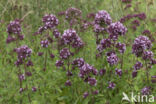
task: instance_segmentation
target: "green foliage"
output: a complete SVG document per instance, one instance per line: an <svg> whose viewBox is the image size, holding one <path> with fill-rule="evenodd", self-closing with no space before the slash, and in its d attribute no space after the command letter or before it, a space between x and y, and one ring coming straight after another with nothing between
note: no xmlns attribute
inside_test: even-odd
<svg viewBox="0 0 156 104"><path fill-rule="evenodd" d="M20 100L22 99L23 104L29 104L28 94L31 99L31 104L108 104L108 100L110 104L122 104L121 100L123 96L122 97L122 92L129 93L133 91L138 92L146 85L143 82L147 81L145 73L145 67L142 68L138 74L137 78L133 79L131 75L133 66L136 62L136 58L131 52L132 44L135 38L141 34L145 29L149 29L151 33L154 38L156 37L156 24L150 21L156 16L156 1L154 0L151 5L147 5L150 3L150 0L132 0L132 6L130 9L124 10L125 4L121 3L121 0L0 0L0 104L19 104ZM44 52L45 50L39 46L40 42L40 37L35 37L31 35L39 28L42 23L41 19L45 14L50 13L56 14L57 17L59 12L64 11L70 7L79 8L82 12L83 19L87 19L86 16L89 13L94 13L100 10L107 10L110 14L114 22L118 21L122 17L128 14L133 13L145 12L147 15L147 19L141 22L136 32L129 28L128 29L128 33L123 37L118 40L121 42L126 42L127 47L126 51L123 56L124 61L123 66L123 74L122 79L116 76L112 76L112 81L116 82L117 89L112 90L108 90L108 80L110 79L109 75L103 76L98 82L98 86L92 88L95 89L100 89L101 91L98 95L94 96L90 95L85 100L83 97L83 93L91 87L86 83L84 83L77 75L80 69L76 69L73 73L72 80L73 85L70 87L63 86L67 78L66 73L63 69L58 69L55 65L56 60L59 59L58 51L54 49L49 48L50 52L56 55L55 59L51 59L48 55L47 64L47 69L45 72L42 70L44 65L44 56L39 57L37 54L39 52ZM15 19L23 19L22 26L23 31L22 32L25 36L24 41L20 42L20 45L27 44L33 51L31 58L33 62L34 66L30 69L28 69L32 71L32 76L23 82L23 86L28 85L28 90L24 91L23 94L19 93L19 80L17 75L18 69L14 64L16 60L17 56L13 51L16 46L14 43L6 44L7 35L6 28L8 23ZM103 56L101 59L96 59L96 39L93 31L91 27L86 32L80 32L79 35L85 43L85 47L77 54L73 58L82 57L88 63L94 66L99 70L102 68L106 68L108 70L113 70L113 73L116 67L120 69L120 64L115 67L110 67L106 61L106 57ZM59 16L60 26L59 24L58 29L62 34L64 30L69 28L63 18ZM150 70L150 76L156 75L156 66L153 66ZM154 42L152 50L155 55L156 52L156 45ZM32 93L32 87L37 85L37 91ZM131 20L124 25L130 27ZM156 89L151 93L156 96ZM151 86L155 87L155 84L150 83L150 87ZM119 55L120 59L122 56ZM137 5L140 1L141 3ZM49 33L52 35L52 32ZM20 69L24 69L23 67Z"/></svg>

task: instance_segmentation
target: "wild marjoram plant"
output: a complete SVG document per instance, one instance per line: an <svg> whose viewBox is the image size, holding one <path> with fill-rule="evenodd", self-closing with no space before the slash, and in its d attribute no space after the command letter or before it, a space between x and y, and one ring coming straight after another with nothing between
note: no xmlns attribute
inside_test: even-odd
<svg viewBox="0 0 156 104"><path fill-rule="evenodd" d="M59 16L64 16L64 20L69 24L62 33L58 30L57 26L60 25L59 20L54 14L48 14L43 16L42 20L43 24L34 35L35 37L40 39L40 48L44 50L37 52L38 56L44 56L36 58L43 58L43 65L40 70L44 73L48 71L49 66L48 62L48 55L52 59L51 63L56 63L52 66L54 70L59 72L59 69L64 69L60 71L65 71L66 75L62 82L65 82L61 85L56 85L60 90L55 92L56 97L53 99L59 102L57 97L62 97L63 104L68 104L70 100L77 99L81 101L88 99L87 103L92 104L102 104L97 102L101 99L100 98L104 99L102 103L111 104L111 100L116 97L120 98L123 90L134 91L132 89L125 88L125 85L130 85L130 88L134 88L135 84L134 80L137 78L139 73L143 73L144 71L139 70L145 70L144 79L143 80L144 82L139 89L140 92L138 96L139 100L134 100L134 102L140 102L140 95L150 95L154 89L152 84L156 83L156 75L150 76L150 70L156 63L156 59L154 58L154 54L151 49L152 47L152 42L147 36L141 35L135 38L133 44L127 45L125 36L128 33L129 27L135 31L136 31L138 26L142 23L137 19L144 20L146 17L145 13L131 14L123 17L118 21L114 22L109 13L105 10L100 10L96 13L91 13L87 15L88 20L83 20L82 11L76 8L68 8L66 11L59 13ZM6 43L16 42L16 47L13 51L17 53L17 60L15 63L18 69L17 73L19 81L19 93L22 95L26 92L29 103L32 103L31 94L29 88L31 87L32 92L40 92L40 85L34 86L29 85L27 78L32 76L31 70L31 66L35 67L31 59L33 49L30 48L26 45L20 45L19 42L24 39L24 35L22 35L21 20L15 20L11 21L7 28L8 36ZM96 62L94 64L90 64L82 55L80 56L76 55L81 52L86 47L85 40L78 34L84 32L85 34L84 30L93 32L95 36L95 43L97 48L95 50L95 58ZM130 49L132 55L133 53L136 59L137 57L135 64L129 67L130 66L125 67L124 55L126 54L127 48ZM66 99L67 93L63 93L64 89L70 89L73 94L72 99ZM40 94L40 96L44 98L46 104L52 104L48 101L47 92L44 95ZM132 25L127 27L123 23L133 18ZM81 90L71 87L80 83L78 82L82 82L79 86L81 86ZM49 82L45 80L43 81L45 89ZM144 30L141 34L149 34L149 30ZM123 3L130 3L132 0L122 0ZM25 103L21 97L19 103L23 104ZM47 77L51 80L58 80L53 77ZM125 10L132 6L127 4ZM54 54L55 49L59 53ZM53 96L53 92L48 92L49 96L51 93ZM89 25L92 28L89 31ZM78 97L74 96L75 92ZM50 88L53 86L47 86ZM143 103L144 99L141 100ZM46 74L41 75L46 76ZM152 102L154 99L152 97ZM56 62L53 60L56 59Z"/></svg>

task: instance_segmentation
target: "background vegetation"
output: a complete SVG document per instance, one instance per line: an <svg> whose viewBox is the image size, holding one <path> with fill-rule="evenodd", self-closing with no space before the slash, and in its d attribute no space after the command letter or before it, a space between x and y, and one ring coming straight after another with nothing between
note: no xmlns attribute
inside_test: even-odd
<svg viewBox="0 0 156 104"><path fill-rule="evenodd" d="M62 17L58 16L58 13L66 10L71 7L77 8L81 10L83 18L87 20L86 15L90 13L95 13L101 10L105 10L111 15L113 22L119 21L122 17L128 14L140 13L144 12L147 16L146 20L140 22L140 25L135 32L131 27L132 26L131 21L124 24L128 29L128 33L124 37L119 40L126 43L128 47L124 55L124 59L123 72L128 70L128 74L123 75L122 79L118 79L118 88L121 89L118 93L114 91L107 92L107 82L104 84L103 89L104 93L100 93L95 97L96 101L92 104L102 104L106 103L115 104L122 104L121 100L123 91L129 93L134 90L137 94L143 87L145 78L144 73L140 73L135 80L131 78L131 72L136 59L135 55L131 54L131 47L134 40L137 36L141 35L143 31L147 29L151 31L152 38L156 39L156 20L154 21L156 18L156 0L132 0L131 7L125 10L126 4L122 3L121 0L0 0L0 104L18 104L20 99L23 98L23 104L29 104L29 101L27 95L29 93L31 97L31 103L34 104L86 104L91 103L92 96L85 99L83 97L83 93L88 89L86 85L79 78L75 77L73 79L75 83L70 87L64 86L66 76L66 72L56 68L55 63L59 56L57 55L55 59L48 58L47 63L47 68L46 72L42 72L43 66L43 57L38 57L37 52L44 52L44 49L40 47L40 38L33 35L38 29L42 23L42 17L46 14L55 14L60 22L58 29L62 34L64 30L70 28L65 24L67 24ZM19 93L19 81L17 75L17 67L13 64L16 60L16 54L12 50L17 46L14 43L6 44L6 40L8 35L6 31L7 26L9 22L16 19L23 19L22 26L23 31L22 32L25 36L25 40L20 42L20 45L27 44L33 51L31 58L34 65L31 69L33 75L29 78L23 83L28 83L28 90L22 94ZM83 57L86 62L94 66L99 70L104 67L101 64L101 60L96 61L96 40L91 27L87 31L78 33L79 35L86 44L82 51L74 57ZM156 66L153 66L150 70L150 75L156 75ZM154 40L152 50L155 55L156 52L156 45ZM37 86L37 91L32 93L31 88L32 86ZM59 51L52 49L50 51L56 54ZM107 94L113 97L110 99L106 99ZM156 89L151 93L155 95ZM149 83L154 88L155 84ZM112 96L112 93L116 93L116 94ZM100 79L104 82L106 80Z"/></svg>

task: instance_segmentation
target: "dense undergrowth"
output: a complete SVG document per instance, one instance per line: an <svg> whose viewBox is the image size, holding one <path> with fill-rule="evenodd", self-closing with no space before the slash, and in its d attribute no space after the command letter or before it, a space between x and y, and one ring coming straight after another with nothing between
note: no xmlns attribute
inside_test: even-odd
<svg viewBox="0 0 156 104"><path fill-rule="evenodd" d="M155 98L150 96L156 96L156 69L156 57L155 59L156 47L155 41L156 35L156 20L155 16L156 4L156 0L106 0L108 1L102 0L45 0L1 0L0 3L0 79L0 104L80 104L133 104L148 103L155 104ZM122 100L124 91L130 98L132 92L137 96L147 95L147 101L138 98L134 101L128 101Z"/></svg>

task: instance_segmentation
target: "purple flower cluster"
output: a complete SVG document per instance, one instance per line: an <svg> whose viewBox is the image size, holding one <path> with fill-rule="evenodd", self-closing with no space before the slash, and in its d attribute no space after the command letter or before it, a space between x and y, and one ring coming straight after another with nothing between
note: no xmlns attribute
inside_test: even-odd
<svg viewBox="0 0 156 104"><path fill-rule="evenodd" d="M7 31L9 35L14 34L20 35L22 30L21 27L20 20L13 20L15 21L11 21L7 28Z"/></svg>
<svg viewBox="0 0 156 104"><path fill-rule="evenodd" d="M99 74L99 75L103 76L106 72L106 69L100 69Z"/></svg>
<svg viewBox="0 0 156 104"><path fill-rule="evenodd" d="M96 86L97 80L94 78L88 78L88 84L90 84L92 86Z"/></svg>
<svg viewBox="0 0 156 104"><path fill-rule="evenodd" d="M45 15L42 19L42 20L44 24L44 28L51 29L52 29L57 26L59 22L55 15L51 14L47 15L49 14Z"/></svg>
<svg viewBox="0 0 156 104"><path fill-rule="evenodd" d="M105 55L107 55L107 60L110 65L114 65L118 63L118 58L116 54L114 53L116 52L109 52Z"/></svg>
<svg viewBox="0 0 156 104"><path fill-rule="evenodd" d="M137 14L129 14L125 16L120 19L120 22L123 23L133 18L137 18L141 20L145 20L146 18L146 14L144 13L139 13ZM139 21L137 19L137 25Z"/></svg>
<svg viewBox="0 0 156 104"><path fill-rule="evenodd" d="M43 40L40 42L41 46L42 47L47 48L49 44L49 43L48 39L44 40Z"/></svg>
<svg viewBox="0 0 156 104"><path fill-rule="evenodd" d="M122 70L121 69L117 69L116 67L115 72L115 74L121 76L122 76Z"/></svg>
<svg viewBox="0 0 156 104"><path fill-rule="evenodd" d="M21 27L21 23L20 25L21 21L16 19L16 20L10 22L10 23L7 28L8 36L8 37L6 41L6 43L10 43L18 39L21 40L25 39L24 38L24 35L21 34L22 30Z"/></svg>
<svg viewBox="0 0 156 104"><path fill-rule="evenodd" d="M126 45L124 43L120 43L120 42L116 44L116 48L118 49L121 54L123 54L124 53L126 49Z"/></svg>
<svg viewBox="0 0 156 104"><path fill-rule="evenodd" d="M114 89L116 85L115 83L111 82L107 83L110 85L106 88L113 89Z"/></svg>
<svg viewBox="0 0 156 104"><path fill-rule="evenodd" d="M61 34L56 28L53 32L53 34L55 38L59 38L61 35Z"/></svg>
<svg viewBox="0 0 156 104"><path fill-rule="evenodd" d="M16 49L16 51L18 55L18 59L26 59L28 56L29 58L32 52L32 48L31 50L27 45L24 45Z"/></svg>
<svg viewBox="0 0 156 104"><path fill-rule="evenodd" d="M143 56L142 56L144 60L149 60L153 59L153 55L154 56L152 51L144 51Z"/></svg>
<svg viewBox="0 0 156 104"><path fill-rule="evenodd" d="M71 54L71 53L68 48L63 48L60 52L60 58L63 59L68 59Z"/></svg>
<svg viewBox="0 0 156 104"><path fill-rule="evenodd" d="M47 15L43 16L42 21L43 22L43 26L40 26L37 32L33 34L35 35L42 34L45 30L50 29L55 29L56 27L59 23L59 21L55 15L51 14L45 14ZM56 35L55 33L54 37Z"/></svg>
<svg viewBox="0 0 156 104"><path fill-rule="evenodd" d="M156 83L156 76L151 76L151 81L152 83Z"/></svg>
<svg viewBox="0 0 156 104"><path fill-rule="evenodd" d="M142 95L149 95L150 93L151 88L146 86L147 87L144 87L141 91Z"/></svg>
<svg viewBox="0 0 156 104"><path fill-rule="evenodd" d="M127 4L125 8L124 7L125 10L133 6L131 4Z"/></svg>
<svg viewBox="0 0 156 104"><path fill-rule="evenodd" d="M106 30L105 28L100 26L101 25L94 24L94 32L96 33L100 33Z"/></svg>
<svg viewBox="0 0 156 104"><path fill-rule="evenodd" d="M92 66L87 63L85 63L81 68L80 66L80 70L79 77L83 78L87 76L87 78L90 74L97 75L98 74L98 70L96 69Z"/></svg>
<svg viewBox="0 0 156 104"><path fill-rule="evenodd" d="M15 49L17 50L15 50L18 56L18 59L15 63L17 66L22 64L23 62L23 60L27 59L29 56L30 58L30 56L32 52L33 51L29 48L27 47L29 46L24 45L18 48ZM32 65L32 63L30 64L29 62L26 64Z"/></svg>
<svg viewBox="0 0 156 104"><path fill-rule="evenodd" d="M112 21L112 20L109 14L109 13L106 12L108 11L103 10L99 11L98 13L96 13L94 21L94 32L98 33L102 32L106 30L105 27L113 22Z"/></svg>
<svg viewBox="0 0 156 104"><path fill-rule="evenodd" d="M37 88L36 87L32 87L32 91L35 92L37 91Z"/></svg>
<svg viewBox="0 0 156 104"><path fill-rule="evenodd" d="M105 49L111 47L112 44L111 39L102 39L99 45L98 44L97 49L100 53L101 52Z"/></svg>
<svg viewBox="0 0 156 104"><path fill-rule="evenodd" d="M73 65L80 68L81 67L85 64L84 59L82 58L78 58L74 60L73 59L72 65Z"/></svg>
<svg viewBox="0 0 156 104"><path fill-rule="evenodd" d="M145 13L141 13L139 14L135 14L132 16L137 17L141 20L145 20L146 18L146 14Z"/></svg>
<svg viewBox="0 0 156 104"><path fill-rule="evenodd" d="M152 44L148 37L144 36L140 36L136 38L133 44L132 49L132 53L133 53L138 57L143 55L141 54L143 54L145 50L147 50L151 48Z"/></svg>
<svg viewBox="0 0 156 104"><path fill-rule="evenodd" d="M108 25L112 23L112 20L109 14L109 13L106 12L108 11L103 10L99 11L98 13L96 13L94 22L96 22L94 23L100 26Z"/></svg>
<svg viewBox="0 0 156 104"><path fill-rule="evenodd" d="M139 20L134 20L133 19L132 24L135 24L137 26L141 25L140 24Z"/></svg>
<svg viewBox="0 0 156 104"><path fill-rule="evenodd" d="M137 63L133 66L134 70L138 70L143 67L143 64L142 63L138 61L139 62L135 62Z"/></svg>
<svg viewBox="0 0 156 104"><path fill-rule="evenodd" d="M69 30L65 30L61 38L61 39L63 43L63 44L68 45L70 45L71 44L73 48L78 48L82 47L84 43L82 42L81 38L77 35L76 31L72 29L67 29Z"/></svg>
<svg viewBox="0 0 156 104"><path fill-rule="evenodd" d="M88 92L84 92L83 97L83 98L87 98L89 95L89 93Z"/></svg>
<svg viewBox="0 0 156 104"><path fill-rule="evenodd" d="M114 37L117 37L112 40L117 40L118 36L121 35L125 35L127 31L127 29L123 24L119 22L114 22L116 23L113 23L109 25L107 30L110 35Z"/></svg>
<svg viewBox="0 0 156 104"><path fill-rule="evenodd" d="M62 67L64 64L65 63L61 60L57 60L55 65L58 67Z"/></svg>
<svg viewBox="0 0 156 104"><path fill-rule="evenodd" d="M23 74L19 75L19 77L20 81L25 80L25 76L26 75Z"/></svg>
<svg viewBox="0 0 156 104"><path fill-rule="evenodd" d="M70 80L67 80L65 83L66 86L71 86L72 84Z"/></svg>

